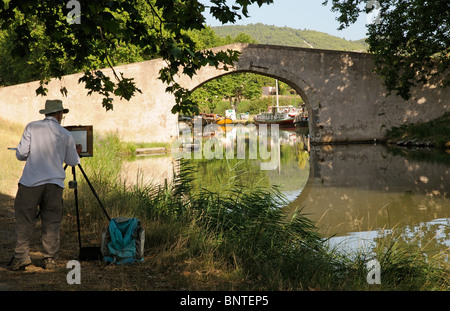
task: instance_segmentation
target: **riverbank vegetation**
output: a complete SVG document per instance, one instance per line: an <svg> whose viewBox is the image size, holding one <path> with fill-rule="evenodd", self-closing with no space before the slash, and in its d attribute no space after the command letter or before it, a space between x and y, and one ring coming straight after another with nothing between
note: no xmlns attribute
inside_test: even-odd
<svg viewBox="0 0 450 311"><path fill-rule="evenodd" d="M388 143L404 146L408 146L433 147L441 149L450 149L450 113L446 113L441 117L427 122L416 124L405 124L398 127L394 127L387 132L386 139Z"/></svg>
<svg viewBox="0 0 450 311"><path fill-rule="evenodd" d="M314 224L300 211L289 217L282 211L287 201L277 187L259 187L243 188L237 182L223 191L211 191L194 185L195 168L187 162L180 165L173 182L162 185L140 184L130 187L121 182L118 173L120 162L116 152L121 149L120 142L113 134L104 138L101 145L97 144L94 158L83 159L85 169L112 217L119 216L139 217L146 230L146 260L129 271L131 276L134 268L142 274L146 266L159 275L166 273L173 277L173 286L180 286L185 289L226 290L449 290L448 264L441 253L427 259L418 248L401 244L394 236L378 241L377 247L369 252L347 255L330 248L326 240L319 235ZM80 197L84 238L94 240L102 231L105 218L86 185L81 181ZM366 265L368 261L375 258L381 263L381 284L367 284L368 271ZM67 214L74 215L70 192L66 192ZM133 284L133 289L144 289L149 285L144 282ZM66 228L75 224L65 223ZM103 273L114 273L112 269Z"/></svg>
<svg viewBox="0 0 450 311"><path fill-rule="evenodd" d="M201 187L194 181L195 167L188 162L180 164L173 182L160 185L139 183L132 186L126 184L119 177L123 159L119 156L125 145L115 134L96 136L93 158L82 158L82 165L95 189L111 217L126 216L139 218L146 231L146 256L143 263L125 267L109 267L99 262L84 262L82 285L76 288L84 290L306 290L449 290L449 264L442 253L426 257L419 247L406 244L392 234L378 240L375 249L355 254L345 254L329 247L326 239L320 236L313 222L300 210L289 216L282 210L287 201L278 188L255 182L252 187L240 187L239 179L227 178L228 186L214 191ZM17 290L75 290L65 281L67 272L65 264L77 254L77 235L74 198L71 190L67 188L64 195L64 212L62 246L59 267L53 273L40 273L36 271L19 277L12 273L7 284ZM98 245L102 231L107 227L107 220L84 179L78 177L78 192L83 246ZM381 268L381 284L367 284L368 269L366 265L372 259L377 259ZM20 137L22 129L6 121L1 123L2 137ZM2 175L2 190L9 177L20 175L20 169L11 165L3 166L7 175ZM11 154L2 154L1 163L11 162ZM68 172L66 182L72 178Z"/></svg>
<svg viewBox="0 0 450 311"><path fill-rule="evenodd" d="M93 158L82 158L82 164L89 178L111 217L126 216L139 218L146 231L146 256L143 263L126 267L108 267L101 262L83 263L83 281L79 289L88 290L316 290L450 290L449 264L442 253L426 256L418 246L407 244L393 233L378 239L375 249L362 251L356 254L346 254L329 247L325 238L321 237L312 221L300 210L288 216L283 209L287 201L278 188L262 183L256 183L250 187L242 187L237 178L227 178L228 185L219 190L207 190L195 182L195 166L187 162L180 164L173 182L160 185L139 183L132 186L125 184L120 177L122 160L120 153L126 145L114 134L96 136ZM24 282L14 289L40 290L55 289L61 290L76 289L65 282L67 270L64 264L77 254L77 233L73 192L68 189L64 195L63 241L60 268L53 273L35 273L40 281ZM83 246L98 245L101 234L107 225L106 218L83 178L79 178L79 200ZM381 284L368 284L367 279L369 271L366 263L375 258L380 264ZM2 134L20 137L21 129L2 121ZM5 166L8 175L21 174L16 167ZM22 279L13 275L11 281ZM69 172L66 181L71 180Z"/></svg>

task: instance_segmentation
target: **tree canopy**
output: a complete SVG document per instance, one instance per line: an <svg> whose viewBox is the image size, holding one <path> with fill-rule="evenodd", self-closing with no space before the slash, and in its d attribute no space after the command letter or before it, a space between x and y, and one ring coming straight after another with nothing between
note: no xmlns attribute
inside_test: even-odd
<svg viewBox="0 0 450 311"><path fill-rule="evenodd" d="M205 10L208 9L213 16L222 23L233 22L244 17L248 17L248 6L255 3L259 5L270 4L274 0L236 0L233 5L228 5L226 0L210 0L208 7L197 0L114 0L80 1L16 0L5 0L0 5L0 26L4 35L16 43L11 48L10 61L20 58L29 65L35 79L40 81L40 87L35 91L39 95L45 95L47 91L46 86L52 78L60 78L67 74L79 71L84 73L79 82L84 82L89 95L95 92L103 95L102 103L106 110L113 109L113 94L128 101L139 90L132 77L126 77L114 71L116 52L146 59L162 57L167 64L159 73L159 79L168 85L166 91L173 93L177 100L172 112L192 113L198 111L196 104L189 100L190 91L183 88L174 79L179 72L191 76L204 65L229 67L238 59L239 53L232 50L222 51L215 53L209 50L196 50L196 43L189 35L188 31L205 29ZM114 75L113 80L97 69L107 66L112 67ZM63 88L60 92L66 95L69 90Z"/></svg>
<svg viewBox="0 0 450 311"><path fill-rule="evenodd" d="M411 88L416 85L428 83L433 77L437 78L439 87L447 87L450 83L450 75L449 71L450 61L450 2L446 0L435 0L431 1L421 0L385 0L381 1L367 0L332 0L332 10L341 13L337 19L340 23L340 30L356 22L361 13L376 10L375 20L368 25L368 36L369 52L373 53L375 58L375 72L381 76L388 91L394 92L406 100L411 97Z"/></svg>
<svg viewBox="0 0 450 311"><path fill-rule="evenodd" d="M196 89L192 94L193 99L197 102L202 110L208 112L213 112L216 108L223 100L227 100L229 103L229 109L236 109L239 105L242 99L253 99L261 97L262 93L261 84L258 80L258 75L249 73L237 73L239 74L226 75L208 82Z"/></svg>
<svg viewBox="0 0 450 311"><path fill-rule="evenodd" d="M40 86L35 93L45 96L50 79L77 72L84 72L79 81L84 83L89 95L95 92L103 96L102 104L106 110L113 109L113 95L128 100L140 90L136 86L134 79L114 70L114 66L123 63L163 57L167 65L159 73L159 79L167 85L167 91L174 94L176 103L171 112L187 114L198 112L198 107L190 98L190 91L181 87L176 81L176 76L180 73L192 76L202 67L210 65L226 69L238 60L239 52L230 50L215 53L207 49L215 43L196 36L199 32L204 34L211 30L205 25L205 13L207 9L221 23L235 22L243 17L248 17L248 8L252 3L260 6L273 3L273 0L235 0L232 6L228 0L127 0L68 1L41 0L4 0L0 5L0 67L12 70L1 70L0 81L7 81L40 80ZM369 52L374 53L376 71L383 79L388 90L408 99L413 85L429 82L432 77L440 77L439 85L445 87L450 83L449 66L450 38L449 19L450 3L446 0L427 1L423 0L324 0L332 2L332 10L340 13L338 19L341 29L353 24L361 14L373 8L378 9L379 19L368 26ZM112 78L105 75L99 69L111 66L114 74ZM69 90L62 88L61 93L66 95ZM244 36L243 40L251 40Z"/></svg>

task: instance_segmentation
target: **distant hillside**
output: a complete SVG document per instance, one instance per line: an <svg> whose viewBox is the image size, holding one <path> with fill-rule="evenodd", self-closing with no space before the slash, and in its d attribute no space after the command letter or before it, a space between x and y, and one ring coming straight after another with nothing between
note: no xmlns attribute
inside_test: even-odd
<svg viewBox="0 0 450 311"><path fill-rule="evenodd" d="M230 36L235 37L240 33L248 34L260 44L268 44L312 48L338 50L357 51L366 51L368 46L364 41L364 39L353 41L346 40L342 38L336 37L322 32L310 30L302 30L285 27L281 27L266 25L260 23L256 24L251 24L243 26L237 25L211 27L219 37L225 37Z"/></svg>

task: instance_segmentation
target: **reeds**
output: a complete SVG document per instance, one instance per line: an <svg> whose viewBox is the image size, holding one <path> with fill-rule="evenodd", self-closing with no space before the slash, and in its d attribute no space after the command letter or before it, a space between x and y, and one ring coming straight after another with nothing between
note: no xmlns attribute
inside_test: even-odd
<svg viewBox="0 0 450 311"><path fill-rule="evenodd" d="M271 290L449 290L449 284L447 267L441 262L429 261L392 240L387 244L379 240L374 251L381 266L381 285L368 285L366 261L370 259L368 255L363 253L351 258L329 248L326 240L319 235L315 225L299 210L290 217L283 210L286 200L278 187L264 188L255 187L248 189L236 183L227 186L225 190L216 192L192 186L196 170L186 161L181 161L173 182L160 185L147 185L140 183L130 187L120 180L117 168L121 160L115 153L120 142L112 135L97 146L94 159L86 159L86 170L111 216L130 216L139 218L146 230L146 248L154 254L156 262L165 265L195 262L197 271L222 271L222 283L214 286L220 289ZM81 180L82 221L89 224L84 231L93 238L105 225L92 226L105 220L86 186ZM191 284L189 288L203 288L198 284ZM68 207L71 214L69 199Z"/></svg>

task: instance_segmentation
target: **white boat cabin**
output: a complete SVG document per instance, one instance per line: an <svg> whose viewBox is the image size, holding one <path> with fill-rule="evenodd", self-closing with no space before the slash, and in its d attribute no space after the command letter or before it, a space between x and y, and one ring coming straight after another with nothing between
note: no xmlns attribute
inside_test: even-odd
<svg viewBox="0 0 450 311"><path fill-rule="evenodd" d="M294 118L297 114L298 113L296 108L290 105L291 106L269 106L268 112L263 112L257 115L257 119L262 121L281 120L285 119Z"/></svg>

